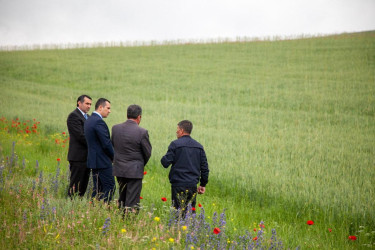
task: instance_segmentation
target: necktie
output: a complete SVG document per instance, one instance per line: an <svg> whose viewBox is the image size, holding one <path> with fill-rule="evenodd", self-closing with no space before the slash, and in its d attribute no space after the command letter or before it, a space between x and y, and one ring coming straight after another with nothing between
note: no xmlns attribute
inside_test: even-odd
<svg viewBox="0 0 375 250"><path fill-rule="evenodd" d="M87 119L88 117L86 113L85 112L84 116L87 121Z"/></svg>

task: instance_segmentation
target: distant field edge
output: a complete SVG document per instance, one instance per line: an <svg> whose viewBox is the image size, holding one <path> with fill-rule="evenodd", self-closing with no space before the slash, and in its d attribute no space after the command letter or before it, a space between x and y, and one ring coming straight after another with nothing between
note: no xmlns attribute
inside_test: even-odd
<svg viewBox="0 0 375 250"><path fill-rule="evenodd" d="M239 36L232 38L227 37L207 38L183 39L161 40L157 40L141 41L137 40L131 41L115 41L93 42L71 43L60 43L38 44L12 45L0 45L0 51L13 51L36 50L59 50L70 49L93 48L122 47L132 47L155 46L185 45L194 44L214 44L227 43L250 42L273 41L296 40L333 37L347 37L349 36L354 37L364 35L370 35L375 37L375 30L368 31L350 32L322 34L314 34L284 35L286 36L279 35L259 37Z"/></svg>

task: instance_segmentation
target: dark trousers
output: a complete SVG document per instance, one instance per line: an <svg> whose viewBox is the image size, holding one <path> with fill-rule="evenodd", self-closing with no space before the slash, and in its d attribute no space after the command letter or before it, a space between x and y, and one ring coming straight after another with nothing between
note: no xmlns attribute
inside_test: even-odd
<svg viewBox="0 0 375 250"><path fill-rule="evenodd" d="M121 177L116 177L119 185L119 208L124 208L125 210L128 208L133 208L138 209L140 201L140 196L142 188L142 179L137 179Z"/></svg>
<svg viewBox="0 0 375 250"><path fill-rule="evenodd" d="M180 209L183 216L184 218L186 214L186 209L189 203L191 202L191 207L195 207L196 205L197 187L188 187L172 186L171 192L172 196L172 204L176 209ZM191 212L195 213L195 210Z"/></svg>
<svg viewBox="0 0 375 250"><path fill-rule="evenodd" d="M93 189L92 198L96 198L95 197L99 200L103 199L105 203L111 201L113 194L115 190L115 182L114 178L112 174L112 166L111 168L99 169L92 169L93 185Z"/></svg>
<svg viewBox="0 0 375 250"><path fill-rule="evenodd" d="M69 167L70 169L70 182L69 186L68 195L71 197L78 194L81 198L85 193L88 185L90 174L90 169L87 168L87 166L86 162L69 161L70 165Z"/></svg>

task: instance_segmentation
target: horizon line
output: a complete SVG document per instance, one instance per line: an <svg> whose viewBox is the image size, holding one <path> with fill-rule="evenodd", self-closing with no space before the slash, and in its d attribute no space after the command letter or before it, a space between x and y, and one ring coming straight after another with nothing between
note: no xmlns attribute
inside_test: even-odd
<svg viewBox="0 0 375 250"><path fill-rule="evenodd" d="M364 31L332 33L327 33L290 35L279 35L256 37L244 36L228 37L206 38L184 39L145 40L115 41L89 42L63 43L26 44L22 45L0 45L0 51L21 51L44 50L61 50L70 49L93 48L102 48L125 47L145 47L154 46L177 45L206 44L217 44L239 42L246 42L279 41L294 40L315 38L319 38L349 34L353 34L374 32L375 30L368 30Z"/></svg>

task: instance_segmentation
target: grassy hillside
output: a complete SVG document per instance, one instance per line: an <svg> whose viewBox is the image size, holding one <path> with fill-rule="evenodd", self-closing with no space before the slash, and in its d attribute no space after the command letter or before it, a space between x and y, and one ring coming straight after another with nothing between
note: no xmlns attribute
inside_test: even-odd
<svg viewBox="0 0 375 250"><path fill-rule="evenodd" d="M211 172L206 194L198 198L207 205L208 214L226 208L228 217L232 221L227 230L251 229L254 222L266 221L269 226L276 228L286 246L328 247L349 248L354 246L346 240L349 234L361 235L361 246L375 243L375 78L375 31L299 40L235 43L102 48L0 52L1 115L7 118L38 119L46 135L66 131L66 116L74 109L76 97L84 93L90 95L94 102L100 97L108 98L112 104L112 112L106 120L109 127L125 120L127 105L135 103L141 105L144 111L141 126L148 129L153 147L153 154L147 169L154 177L146 182L142 194L162 194L169 197L168 170L163 170L159 162L171 140L175 139L176 124L183 119L190 119L194 125L192 136L203 144L206 150ZM46 166L55 159L47 156L41 159L40 154L31 152L26 158L39 161ZM10 153L10 139L0 138L5 155ZM314 220L317 229L306 228L306 220ZM330 234L327 228L335 228L335 234ZM55 167L46 167L47 171L53 172ZM314 238L319 231L319 239ZM66 160L62 165L67 168Z"/></svg>

